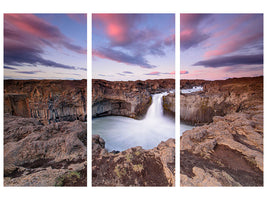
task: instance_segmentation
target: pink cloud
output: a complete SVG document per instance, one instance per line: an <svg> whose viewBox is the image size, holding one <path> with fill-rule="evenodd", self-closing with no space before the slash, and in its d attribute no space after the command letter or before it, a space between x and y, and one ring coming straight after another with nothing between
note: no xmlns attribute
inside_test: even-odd
<svg viewBox="0 0 267 200"><path fill-rule="evenodd" d="M165 39L164 41L165 45L172 45L173 44L174 46L175 42L175 34L173 34L171 35L166 38Z"/></svg>
<svg viewBox="0 0 267 200"><path fill-rule="evenodd" d="M77 53L86 54L87 50L77 45L71 43L71 40L64 35L57 27L50 24L44 20L32 14L4 14L5 28L5 45L8 45L7 40L13 40L13 42L24 42L31 43L31 45L41 48L43 46L47 45L56 49L56 45L63 46L68 49Z"/></svg>
<svg viewBox="0 0 267 200"><path fill-rule="evenodd" d="M113 41L116 43L121 43L128 42L130 39L130 34L128 34L130 30L131 26L132 28L136 20L136 15L115 14L93 14L93 20L94 20L98 21L104 25L104 30L105 32L111 39Z"/></svg>
<svg viewBox="0 0 267 200"><path fill-rule="evenodd" d="M185 70L182 70L181 69L180 74L189 74L189 72Z"/></svg>
<svg viewBox="0 0 267 200"><path fill-rule="evenodd" d="M242 31L241 33L233 36L229 38L227 38L227 41L223 42L221 42L217 48L209 51L205 52L204 57L207 58L214 56L219 56L234 52L249 44L257 41L263 38L263 34L262 32L254 34L255 35L250 35L246 37L243 36L247 34L244 34Z"/></svg>
<svg viewBox="0 0 267 200"><path fill-rule="evenodd" d="M180 42L181 50L186 50L192 47L195 47L202 42L208 39L209 37L210 36L203 31L203 30L198 27L201 22L206 19L209 15L203 14L181 14L180 22L181 22Z"/></svg>

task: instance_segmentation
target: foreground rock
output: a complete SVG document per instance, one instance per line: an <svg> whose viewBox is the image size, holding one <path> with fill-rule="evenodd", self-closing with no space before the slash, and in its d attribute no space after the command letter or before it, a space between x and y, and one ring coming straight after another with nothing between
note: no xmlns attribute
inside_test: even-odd
<svg viewBox="0 0 267 200"><path fill-rule="evenodd" d="M144 81L119 81L113 82L104 80L94 79L92 81L92 117L99 117L112 115L116 115L129 117L136 118L141 118L146 112L148 108L151 103L151 94L163 92L168 91L175 89L175 80L173 79L148 80Z"/></svg>
<svg viewBox="0 0 267 200"><path fill-rule="evenodd" d="M87 80L4 80L4 112L13 115L17 116L21 116L31 118L38 118L42 123L47 124L52 122L67 121L73 121L77 120L86 121L87 115L86 107L87 95L86 96Z"/></svg>
<svg viewBox="0 0 267 200"><path fill-rule="evenodd" d="M86 123L77 120L72 122L61 122L44 125L38 120L33 118L24 118L15 116L5 115L4 118L4 185L9 186L85 186L87 177L87 163L86 159L87 151L87 134Z"/></svg>
<svg viewBox="0 0 267 200"><path fill-rule="evenodd" d="M108 153L105 147L105 141L97 135L93 135L92 142L92 185L95 186L175 186L175 139L170 139L165 142L161 142L158 146L153 149L149 150L145 150L140 147L134 147L122 152Z"/></svg>
<svg viewBox="0 0 267 200"><path fill-rule="evenodd" d="M239 80L232 80L230 85L229 79L217 87L217 83L208 83L214 85L215 89L206 86L206 90L205 94L218 94L219 88L224 95L228 89L228 99L230 103L228 108L229 113L224 113L223 116L213 116L212 123L197 127L192 130L184 132L181 137L180 150L180 159L181 167L180 176L181 186L263 186L263 95L263 87L262 76L255 78L243 78ZM199 98L200 94L194 94Z"/></svg>

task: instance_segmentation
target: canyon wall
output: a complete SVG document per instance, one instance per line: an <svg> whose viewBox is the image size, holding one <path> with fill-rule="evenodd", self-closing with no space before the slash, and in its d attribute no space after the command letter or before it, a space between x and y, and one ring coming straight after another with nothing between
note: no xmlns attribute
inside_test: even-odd
<svg viewBox="0 0 267 200"><path fill-rule="evenodd" d="M92 82L92 116L97 117L113 115L125 116L135 118L141 118L146 112L150 104L152 99L150 94L158 93L175 89L175 80L173 79L145 80L147 81L113 81L115 82L105 80L93 79Z"/></svg>
<svg viewBox="0 0 267 200"><path fill-rule="evenodd" d="M37 118L43 123L48 124L46 123L61 121L72 121L77 120L86 121L87 115L86 107L87 95L87 80L4 80L4 112L12 115L19 116Z"/></svg>
<svg viewBox="0 0 267 200"><path fill-rule="evenodd" d="M165 96L163 96L163 104L164 112L165 112L174 116L175 116L175 93L171 93Z"/></svg>
<svg viewBox="0 0 267 200"><path fill-rule="evenodd" d="M192 93L188 94L181 94L180 99L180 116L182 121L190 124L197 125L208 123L212 122L213 116L223 116L227 114L244 111L245 110L253 109L254 106L262 102L263 94L263 77L257 77L253 78L248 78L230 79L222 81L213 81L201 82L203 88L203 92ZM191 80L191 85L197 85L199 81L198 79L196 84ZM184 79L183 82L187 82Z"/></svg>

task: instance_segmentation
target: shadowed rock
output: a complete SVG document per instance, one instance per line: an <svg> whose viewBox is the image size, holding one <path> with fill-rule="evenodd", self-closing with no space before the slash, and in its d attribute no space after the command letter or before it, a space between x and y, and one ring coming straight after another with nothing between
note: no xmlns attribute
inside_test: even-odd
<svg viewBox="0 0 267 200"><path fill-rule="evenodd" d="M174 79L147 80L145 81L113 81L115 82L105 80L93 79L92 82L92 117L98 117L116 115L129 117L136 118L141 118L146 112L151 103L151 94L172 90L175 88L175 83Z"/></svg>
<svg viewBox="0 0 267 200"><path fill-rule="evenodd" d="M92 141L92 185L95 186L175 186L175 139L170 139L165 142L161 142L158 146L153 149L149 150L145 150L140 147L135 147L115 154L111 152L109 153L105 150L104 145L105 144L104 140L97 135L94 135Z"/></svg>
<svg viewBox="0 0 267 200"><path fill-rule="evenodd" d="M65 121L73 121L77 120L86 121L87 112L86 109L86 98L87 100L86 90L87 80L4 80L4 112L12 115L19 116L37 118L43 122L41 123L47 124L52 122Z"/></svg>
<svg viewBox="0 0 267 200"><path fill-rule="evenodd" d="M86 178L84 172L86 169L87 164L86 157L87 153L86 144L87 136L86 123L77 120L72 122L61 122L44 125L39 122L39 120L32 118L24 118L16 116L4 115L4 122L4 186L52 186L57 185L58 177L62 177L67 180L60 185L70 185L73 177L73 186L81 185L86 185ZM77 175L72 177L72 173ZM80 178L76 176L80 173Z"/></svg>

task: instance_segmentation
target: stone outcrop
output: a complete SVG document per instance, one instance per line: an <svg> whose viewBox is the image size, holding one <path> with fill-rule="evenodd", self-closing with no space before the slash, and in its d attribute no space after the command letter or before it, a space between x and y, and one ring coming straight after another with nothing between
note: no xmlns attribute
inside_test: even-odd
<svg viewBox="0 0 267 200"><path fill-rule="evenodd" d="M224 81L217 81L204 84L204 93L189 94L187 98L201 101L208 96L208 99L205 105L210 107L211 109L209 114L213 116L211 123L201 126L196 127L191 130L185 131L181 137L180 150L180 159L181 167L180 176L181 186L263 186L263 81L262 77L251 78L231 79ZM211 103L217 99L221 98L224 103L228 102L229 106L225 107L225 112L218 116L213 110L215 105ZM195 107L198 102L187 100ZM213 93L215 97L211 97Z"/></svg>
<svg viewBox="0 0 267 200"><path fill-rule="evenodd" d="M113 115L125 116L135 118L141 118L146 112L148 108L151 103L151 94L167 91L173 90L175 87L175 83L174 79L147 80L145 81L117 81L113 82L104 80L94 79L92 81L92 116L97 117Z"/></svg>
<svg viewBox="0 0 267 200"><path fill-rule="evenodd" d="M136 147L120 152L109 153L105 148L105 141L97 135L93 135L92 142L92 185L95 186L175 186L175 139L170 139L165 142L161 142L158 146L153 149L149 150L145 150L140 147Z"/></svg>
<svg viewBox="0 0 267 200"><path fill-rule="evenodd" d="M57 122L47 125L43 125L38 119L32 118L24 118L7 114L4 117L4 185L9 186L85 186L87 177L87 134L86 123L78 120L71 122Z"/></svg>
<svg viewBox="0 0 267 200"><path fill-rule="evenodd" d="M163 105L164 111L174 116L175 116L175 93L171 93L166 96L163 96Z"/></svg>
<svg viewBox="0 0 267 200"><path fill-rule="evenodd" d="M87 80L4 80L4 112L12 115L19 116L27 117L38 118L42 123L47 124L51 122L66 121L72 121L77 120L86 121L87 115L86 107L87 95L86 89L87 87Z"/></svg>
<svg viewBox="0 0 267 200"><path fill-rule="evenodd" d="M192 93L188 94L180 94L180 117L183 122L195 125L199 125L212 122L213 116L223 116L227 114L253 109L254 106L261 103L263 96L263 77L256 77L252 78L248 78L230 79L223 81L209 81L202 83L203 88L203 92ZM191 80L191 84L194 84L193 80Z"/></svg>

